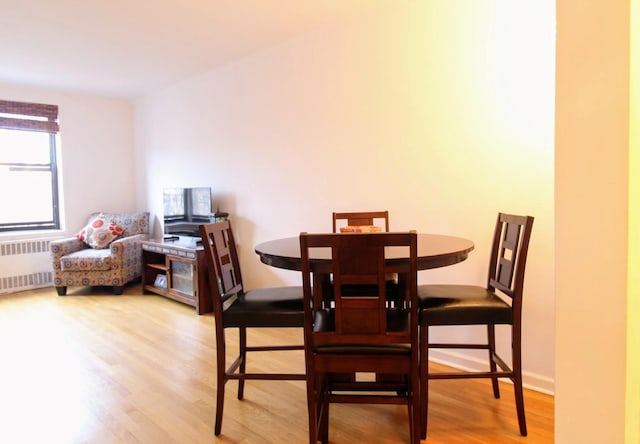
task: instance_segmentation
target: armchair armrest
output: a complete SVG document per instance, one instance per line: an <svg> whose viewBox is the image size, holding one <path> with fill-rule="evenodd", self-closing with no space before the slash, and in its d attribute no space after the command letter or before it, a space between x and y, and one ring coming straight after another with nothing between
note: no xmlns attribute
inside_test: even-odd
<svg viewBox="0 0 640 444"><path fill-rule="evenodd" d="M134 264L133 271L134 273L139 275L141 268L142 246L140 241L148 239L148 234L137 234L118 239L111 243L110 248L112 259L112 269L121 269L119 270L132 269L131 264Z"/></svg>
<svg viewBox="0 0 640 444"><path fill-rule="evenodd" d="M50 248L52 260L59 263L61 258L66 255L83 249L88 248L86 244L78 238L74 237L59 239L50 242Z"/></svg>

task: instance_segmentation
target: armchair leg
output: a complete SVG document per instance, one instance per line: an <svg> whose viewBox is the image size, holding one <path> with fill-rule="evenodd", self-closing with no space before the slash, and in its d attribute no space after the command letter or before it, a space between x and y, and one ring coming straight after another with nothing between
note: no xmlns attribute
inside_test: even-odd
<svg viewBox="0 0 640 444"><path fill-rule="evenodd" d="M67 287L65 286L61 286L63 287L55 287L56 290L58 295L60 296L64 296L66 295Z"/></svg>
<svg viewBox="0 0 640 444"><path fill-rule="evenodd" d="M121 295L123 294L124 286L114 286L113 289L113 294L116 295Z"/></svg>

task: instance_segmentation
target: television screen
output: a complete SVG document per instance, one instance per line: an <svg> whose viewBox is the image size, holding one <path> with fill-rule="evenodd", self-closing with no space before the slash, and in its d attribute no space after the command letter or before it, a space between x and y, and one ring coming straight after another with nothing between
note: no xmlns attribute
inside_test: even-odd
<svg viewBox="0 0 640 444"><path fill-rule="evenodd" d="M206 218L208 221L212 212L211 188L192 188L186 190L188 191L187 196L190 200L190 205L187 206L191 209L191 218Z"/></svg>
<svg viewBox="0 0 640 444"><path fill-rule="evenodd" d="M169 188L163 190L164 232L168 234L191 236L199 237L199 225L211 222L212 208L212 193L210 187L199 187L195 188Z"/></svg>
<svg viewBox="0 0 640 444"><path fill-rule="evenodd" d="M165 222L168 220L180 220L185 218L185 207L184 188L172 188L163 190L163 200L164 216Z"/></svg>

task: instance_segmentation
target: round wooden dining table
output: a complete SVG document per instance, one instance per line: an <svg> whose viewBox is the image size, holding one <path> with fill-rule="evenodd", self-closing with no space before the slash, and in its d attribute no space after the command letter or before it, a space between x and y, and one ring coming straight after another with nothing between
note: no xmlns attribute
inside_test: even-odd
<svg viewBox="0 0 640 444"><path fill-rule="evenodd" d="M468 253L474 249L474 243L468 239L445 235L418 233L418 241L417 262L418 270L423 270L437 268L455 264L463 261L468 257ZM261 262L274 267L290 270L301 270L301 258L299 237L287 237L264 242L257 245L254 250L260 258ZM329 264L330 254L329 250L310 251L310 259L313 271L318 272ZM408 261L408 251L404 248L392 248L387 255L387 261L395 262L400 266Z"/></svg>

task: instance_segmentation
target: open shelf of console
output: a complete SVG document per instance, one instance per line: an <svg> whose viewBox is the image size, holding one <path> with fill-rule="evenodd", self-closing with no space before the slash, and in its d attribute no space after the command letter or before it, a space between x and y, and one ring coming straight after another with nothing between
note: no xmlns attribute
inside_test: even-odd
<svg viewBox="0 0 640 444"><path fill-rule="evenodd" d="M141 242L142 246L143 263L142 278L143 292L147 294L152 293L195 307L198 315L212 311L212 297L203 248L197 245L165 240L148 240Z"/></svg>

